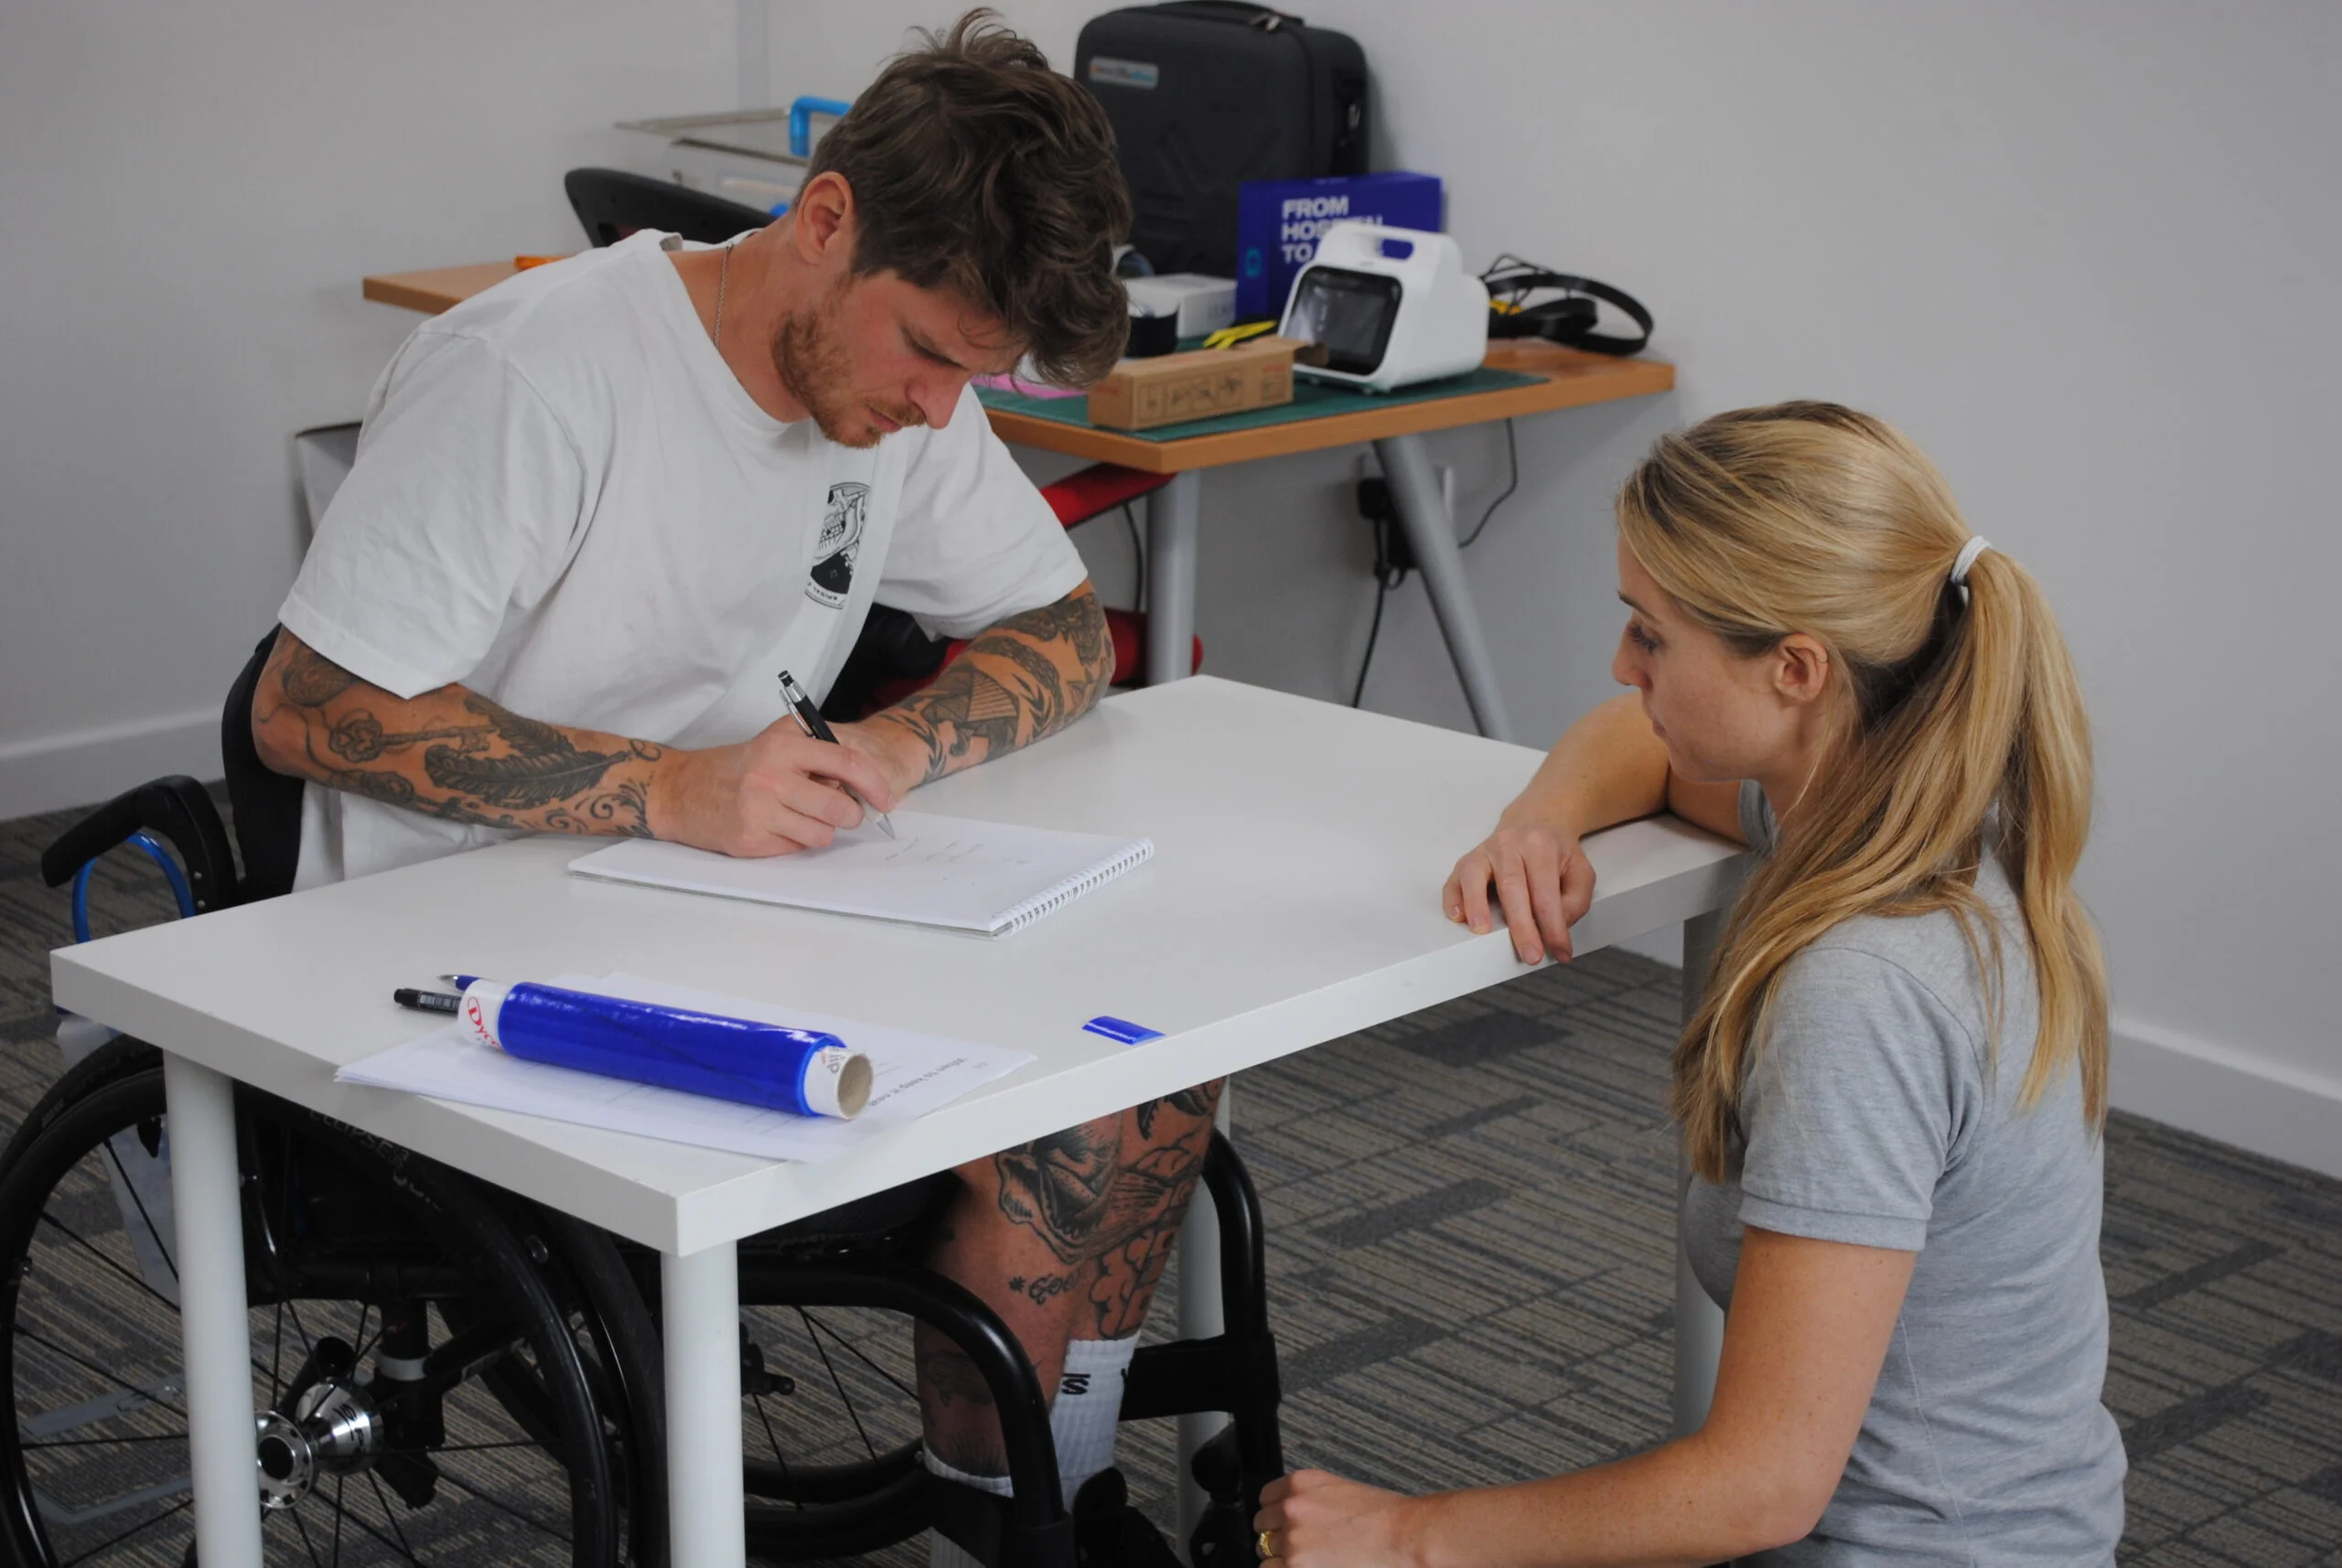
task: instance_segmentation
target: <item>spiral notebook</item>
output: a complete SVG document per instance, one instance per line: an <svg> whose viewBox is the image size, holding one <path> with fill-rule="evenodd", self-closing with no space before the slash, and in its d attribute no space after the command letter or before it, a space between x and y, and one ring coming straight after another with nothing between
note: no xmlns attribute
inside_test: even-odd
<svg viewBox="0 0 2342 1568"><path fill-rule="evenodd" d="M826 848L765 859L739 859L660 841L630 840L578 858L568 868L575 875L823 911L1001 935L1021 929L1153 857L1153 842L900 811L891 817L897 834L891 840L871 824L840 835Z"/></svg>

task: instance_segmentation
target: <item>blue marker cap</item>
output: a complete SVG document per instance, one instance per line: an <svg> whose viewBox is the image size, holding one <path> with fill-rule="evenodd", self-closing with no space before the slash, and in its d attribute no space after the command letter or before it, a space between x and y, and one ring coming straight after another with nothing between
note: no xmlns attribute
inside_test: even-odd
<svg viewBox="0 0 2342 1568"><path fill-rule="evenodd" d="M1109 1015L1098 1015L1081 1026L1085 1031L1094 1033L1125 1045L1134 1045L1165 1036L1160 1031Z"/></svg>

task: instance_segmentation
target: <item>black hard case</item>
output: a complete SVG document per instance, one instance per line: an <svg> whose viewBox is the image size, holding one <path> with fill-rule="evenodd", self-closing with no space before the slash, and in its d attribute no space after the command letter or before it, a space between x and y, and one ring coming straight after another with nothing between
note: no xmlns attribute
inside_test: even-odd
<svg viewBox="0 0 2342 1568"><path fill-rule="evenodd" d="M1235 273L1239 187L1244 180L1299 178L1366 172L1368 164L1367 79L1362 51L1352 38L1258 5L1223 0L1179 0L1104 13L1084 26L1077 45L1075 77L1099 98L1112 124L1135 212L1133 243L1161 271L1192 271L1231 278Z"/></svg>

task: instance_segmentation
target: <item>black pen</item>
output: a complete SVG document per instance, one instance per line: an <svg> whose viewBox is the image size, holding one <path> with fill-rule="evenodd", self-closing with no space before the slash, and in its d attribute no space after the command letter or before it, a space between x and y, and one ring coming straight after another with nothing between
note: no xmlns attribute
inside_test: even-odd
<svg viewBox="0 0 2342 1568"><path fill-rule="evenodd" d="M784 669L778 677L782 693L800 731L810 738L833 745L843 745L810 697ZM878 811L842 781L840 787L861 804L888 838L893 839L897 836L886 814Z"/></svg>

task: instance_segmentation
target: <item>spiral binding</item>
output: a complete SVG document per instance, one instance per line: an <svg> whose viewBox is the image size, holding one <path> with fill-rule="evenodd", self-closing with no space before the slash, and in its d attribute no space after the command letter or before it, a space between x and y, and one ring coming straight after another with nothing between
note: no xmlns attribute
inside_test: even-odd
<svg viewBox="0 0 2342 1568"><path fill-rule="evenodd" d="M1139 839L1112 859L1069 877L1004 912L992 931L994 936L1015 933L1056 910L1066 903L1117 877L1151 859L1155 850L1151 839Z"/></svg>

